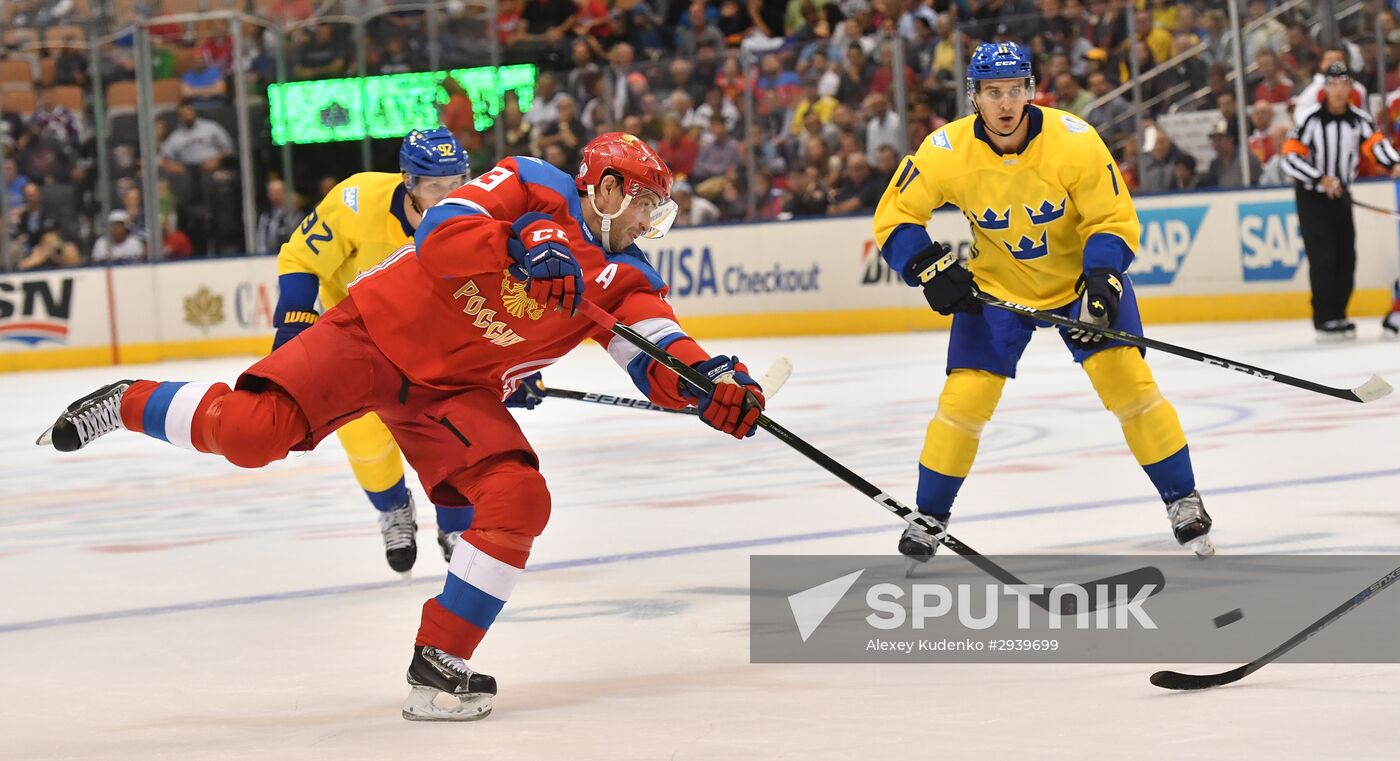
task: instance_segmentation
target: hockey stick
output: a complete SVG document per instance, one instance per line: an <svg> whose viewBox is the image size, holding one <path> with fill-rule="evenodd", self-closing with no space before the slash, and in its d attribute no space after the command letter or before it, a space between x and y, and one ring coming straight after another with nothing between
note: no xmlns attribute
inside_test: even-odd
<svg viewBox="0 0 1400 761"><path fill-rule="evenodd" d="M1110 327L1101 327L978 292L977 298L984 304L1063 327L1101 334L1106 337L1141 347L1150 348L1210 365L1240 372L1264 379L1345 400L1364 403L1375 401L1390 394L1394 388L1377 374L1358 386L1350 389L1328 386L1209 354L1140 336Z"/></svg>
<svg viewBox="0 0 1400 761"><path fill-rule="evenodd" d="M1351 198L1351 202L1353 206L1387 216L1393 219L1400 219L1400 211L1390 209L1361 202Z"/></svg>
<svg viewBox="0 0 1400 761"><path fill-rule="evenodd" d="M1195 675L1166 670L1155 672L1149 679L1154 686L1174 690L1200 690L1236 682L1277 659L1395 582L1400 576L1399 566L1384 577L1375 582L1282 644L1260 657L1243 666L1224 672L1205 675Z"/></svg>
<svg viewBox="0 0 1400 761"><path fill-rule="evenodd" d="M1005 585L1022 585L1026 583L998 564L949 534L945 528L908 507L826 454L789 431L765 415L758 416L757 425L770 433L787 445L903 520L933 535L936 540ZM674 372L695 389L705 394L712 393L714 385L709 379L588 300L583 298L579 310L582 314L638 348L641 352ZM1086 583L1081 586L1092 595L1102 586L1114 591L1121 585L1127 587L1130 594L1152 584L1149 595L1158 593L1165 585L1165 578L1157 567L1148 566ZM1063 616L1077 613L1073 595L1063 595L1064 608L1056 612ZM1031 601L1049 611L1049 590L1030 596ZM1088 609L1094 609L1098 601L1091 596Z"/></svg>
<svg viewBox="0 0 1400 761"><path fill-rule="evenodd" d="M698 415L698 411L693 406L677 410L665 408L654 404L648 400L623 397L592 392L586 392L545 386L543 392L545 396L571 399L597 404L678 414ZM792 371L792 363L785 356L775 361L759 382L768 398L775 396L788 380Z"/></svg>

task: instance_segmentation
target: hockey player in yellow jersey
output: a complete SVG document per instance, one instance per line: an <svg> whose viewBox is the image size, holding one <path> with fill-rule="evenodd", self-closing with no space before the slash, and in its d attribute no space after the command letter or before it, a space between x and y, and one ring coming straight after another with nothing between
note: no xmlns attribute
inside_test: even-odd
<svg viewBox="0 0 1400 761"><path fill-rule="evenodd" d="M968 68L968 90L974 113L934 132L901 164L876 209L873 232L884 259L910 286L921 287L932 309L953 316L945 384L919 460L918 510L945 525L961 483L971 470L980 436L1037 325L1031 318L997 309L982 310L978 292L1140 335L1143 328L1127 270L1141 237L1135 209L1112 156L1093 127L1068 112L1033 106L1034 78L1028 53L1013 43L984 43L975 50ZM1105 407L1118 417L1128 446L1163 499L1176 540L1201 556L1211 556L1210 521L1197 491L1186 439L1175 410L1161 395L1140 350L1090 331L1059 330L1074 360L1082 365ZM966 266L945 246L931 240L926 227L933 211L947 203L960 208L969 221L974 240ZM926 532L911 526L901 537L898 551L919 562L931 557L938 543Z"/></svg>
<svg viewBox="0 0 1400 761"><path fill-rule="evenodd" d="M471 178L467 156L451 133L442 127L408 134L400 150L400 173L363 172L342 181L311 211L280 250L278 264L280 294L275 316L276 335L272 349L278 350L317 320L316 302L318 290L322 307L328 310L346 298L349 285L361 272L371 269L411 240L425 212ZM408 573L416 559L416 519L413 498L406 485L401 451L386 427L372 412L336 430L356 477L378 514L388 563L395 572ZM471 508L437 506L438 541L446 559L459 534L471 524ZM542 398L538 373L524 380L506 405L533 408Z"/></svg>

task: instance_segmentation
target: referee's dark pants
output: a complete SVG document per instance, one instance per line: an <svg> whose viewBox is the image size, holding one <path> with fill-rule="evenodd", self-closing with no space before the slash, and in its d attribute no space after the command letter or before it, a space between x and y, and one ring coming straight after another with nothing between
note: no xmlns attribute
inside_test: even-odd
<svg viewBox="0 0 1400 761"><path fill-rule="evenodd" d="M1346 193L1335 199L1329 199L1325 193L1312 191L1295 185L1296 205L1299 223L1308 261L1314 326L1319 328L1328 321L1346 319L1347 305L1354 288L1356 262L1355 231L1350 195Z"/></svg>

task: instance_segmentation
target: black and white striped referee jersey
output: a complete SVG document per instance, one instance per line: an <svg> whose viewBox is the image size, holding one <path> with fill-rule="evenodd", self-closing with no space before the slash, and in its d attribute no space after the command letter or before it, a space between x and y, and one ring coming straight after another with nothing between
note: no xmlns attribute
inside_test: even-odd
<svg viewBox="0 0 1400 761"><path fill-rule="evenodd" d="M1389 168L1400 163L1400 154L1377 129L1374 120L1367 112L1350 104L1342 114L1333 114L1323 102L1309 105L1300 111L1298 122L1289 133L1281 150L1283 171L1308 190L1321 191L1320 181L1327 176L1337 177L1345 186L1355 181L1361 154L1367 153L1383 166Z"/></svg>

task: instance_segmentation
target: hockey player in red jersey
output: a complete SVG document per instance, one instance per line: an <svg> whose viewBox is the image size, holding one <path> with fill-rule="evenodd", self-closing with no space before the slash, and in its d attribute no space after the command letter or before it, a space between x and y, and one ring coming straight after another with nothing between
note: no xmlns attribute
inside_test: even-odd
<svg viewBox="0 0 1400 761"><path fill-rule="evenodd" d="M739 439L751 435L765 402L762 391L736 357L711 356L683 332L665 298L666 287L634 241L663 235L674 217L670 171L647 144L631 135L610 132L587 144L575 179L532 157L508 157L428 211L410 243L350 284L349 296L303 333L248 369L231 389L224 384L127 381L111 384L70 405L38 443L71 452L120 427L222 457L239 466L258 467L316 445L340 425L373 410L389 426L434 504L475 506L475 517L454 551L443 592L425 603L408 676L411 689L402 714L408 719L472 720L489 714L496 680L468 668L467 661L508 599L550 514L551 500L535 454L502 401L520 380L555 362L587 338L597 339L653 403L673 409L695 404L706 423ZM584 296L718 382L712 395L699 398L670 371L576 312ZM458 699L447 708L432 702L442 693Z"/></svg>

